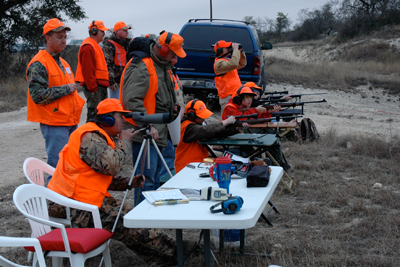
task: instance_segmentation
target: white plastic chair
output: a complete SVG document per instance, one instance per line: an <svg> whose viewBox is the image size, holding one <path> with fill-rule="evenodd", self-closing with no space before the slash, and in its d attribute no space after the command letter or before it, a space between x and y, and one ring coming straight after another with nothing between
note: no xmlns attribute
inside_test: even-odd
<svg viewBox="0 0 400 267"><path fill-rule="evenodd" d="M0 236L0 247L18 247L33 246L38 255L37 260L39 267L46 267L45 261L39 240L35 238L31 238L13 237ZM0 255L0 266L9 267L16 267L14 266L22 267L26 265L21 265L14 263Z"/></svg>
<svg viewBox="0 0 400 267"><path fill-rule="evenodd" d="M30 183L38 185L45 187L45 182L46 178L45 173L52 175L54 174L55 168L40 160L32 157L29 157L24 161L23 166L23 170L26 177ZM68 225L73 226L71 220L70 212L70 208L66 207L66 219L50 217L50 220Z"/></svg>
<svg viewBox="0 0 400 267"><path fill-rule="evenodd" d="M78 267L83 267L86 259L97 255L103 252L104 261L106 267L111 267L111 260L108 242L112 235L109 231L103 230L100 218L99 210L97 206L84 203L73 200L60 195L47 188L32 184L23 184L16 189L13 196L13 200L16 207L23 215L29 219L33 237L38 238L43 250L50 252L45 256L53 257L53 266L57 267L62 265L62 258L69 258L71 266ZM81 210L88 211L92 213L95 228L66 228L63 224L51 221L49 219L47 207L47 199L61 205ZM74 246L72 241L78 242L82 247L95 240L98 242L92 250L83 253L79 253L76 249L74 252L70 248ZM60 242L63 249L49 249L46 245L45 238L50 238L53 245L56 241ZM48 237L54 235L60 231L61 236L58 234L57 238ZM78 230L83 235L76 234ZM72 240L74 235L77 240ZM85 240L81 240L85 234ZM50 227L59 228L54 230Z"/></svg>

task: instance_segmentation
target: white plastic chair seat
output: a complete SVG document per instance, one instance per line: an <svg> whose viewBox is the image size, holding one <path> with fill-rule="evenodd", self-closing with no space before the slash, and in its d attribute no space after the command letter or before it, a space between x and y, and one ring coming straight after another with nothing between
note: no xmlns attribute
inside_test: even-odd
<svg viewBox="0 0 400 267"><path fill-rule="evenodd" d="M97 255L103 252L104 261L106 267L111 267L111 260L108 242L109 238L102 244L100 246L85 254L79 253L72 253L70 243L65 226L63 224L51 221L49 219L47 207L47 199L64 206L81 210L88 211L92 213L95 228L102 229L101 221L98 207L96 206L80 202L70 199L58 194L47 188L32 184L25 184L18 187L15 191L13 196L13 200L17 208L23 215L29 219L33 237L38 238L51 232L51 227L58 228L60 229L64 245L65 251L51 251L45 256L53 257L53 266L61 266L63 257L69 258L72 267L83 267L86 259ZM93 229L86 229L89 231Z"/></svg>
<svg viewBox="0 0 400 267"><path fill-rule="evenodd" d="M39 267L46 267L45 261L39 240L35 238L31 238L13 237L0 236L0 247L18 247L33 246L38 255L37 260L38 265L39 263ZM20 265L9 260L0 255L0 266L9 267L13 267L15 266L22 267L27 265Z"/></svg>

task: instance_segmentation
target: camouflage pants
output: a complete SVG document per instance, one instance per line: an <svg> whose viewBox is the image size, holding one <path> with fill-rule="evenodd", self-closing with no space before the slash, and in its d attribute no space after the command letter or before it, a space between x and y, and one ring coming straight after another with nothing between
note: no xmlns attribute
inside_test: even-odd
<svg viewBox="0 0 400 267"><path fill-rule="evenodd" d="M123 216L133 208L125 204L120 216L112 238L123 242L126 246L150 265L155 263L170 264L177 264L176 247L176 240L172 238L159 229L139 229L125 228L123 225ZM114 199L113 197L105 197L102 206L100 209L100 213L103 229L111 231L115 222L122 201ZM71 213L72 220L78 228L89 228L94 226L91 213L78 210L72 210ZM49 205L49 215L53 217L65 218L65 209L61 206L53 203Z"/></svg>
<svg viewBox="0 0 400 267"><path fill-rule="evenodd" d="M108 95L107 88L102 86L98 86L97 92L93 93L87 89L86 85L83 86L83 87L79 85L81 89L82 89L87 101L87 109L88 109L86 122L89 122L90 119L94 117L95 111L97 107L97 106L102 100L106 99Z"/></svg>

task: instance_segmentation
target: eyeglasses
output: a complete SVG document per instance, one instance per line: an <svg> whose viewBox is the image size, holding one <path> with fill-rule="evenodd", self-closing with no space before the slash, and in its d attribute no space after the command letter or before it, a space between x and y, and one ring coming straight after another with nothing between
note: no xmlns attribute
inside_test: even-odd
<svg viewBox="0 0 400 267"><path fill-rule="evenodd" d="M244 99L253 99L253 96L249 95L244 95Z"/></svg>

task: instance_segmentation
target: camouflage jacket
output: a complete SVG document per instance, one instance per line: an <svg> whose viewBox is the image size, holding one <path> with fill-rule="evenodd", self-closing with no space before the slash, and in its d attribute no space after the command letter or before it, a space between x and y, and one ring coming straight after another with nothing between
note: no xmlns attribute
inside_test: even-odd
<svg viewBox="0 0 400 267"><path fill-rule="evenodd" d="M97 131L85 133L82 138L79 155L82 160L92 168L95 172L107 175L112 175L113 179L109 189L117 191L125 190L133 171L132 162L132 156L131 143L126 140L122 140L115 139L115 149L108 145L106 139L107 138Z"/></svg>
<svg viewBox="0 0 400 267"><path fill-rule="evenodd" d="M34 103L42 105L50 104L56 100L61 98L71 93L71 91L68 85L58 86L49 87L49 75L44 65L38 61L31 63L28 69L26 74L28 78L28 89L32 99ZM60 59L59 55L54 53L55 54L51 54L57 64L65 75L65 71Z"/></svg>
<svg viewBox="0 0 400 267"><path fill-rule="evenodd" d="M115 47L112 43L108 42L108 40L112 40L124 47L125 50L128 51L129 44L131 40L129 39L118 39L115 34L115 32L108 38L104 39L102 47L106 62L109 74L109 80L110 86L114 85L115 83L119 84L120 83L120 79L124 68L120 66L117 66L114 62L115 51Z"/></svg>

